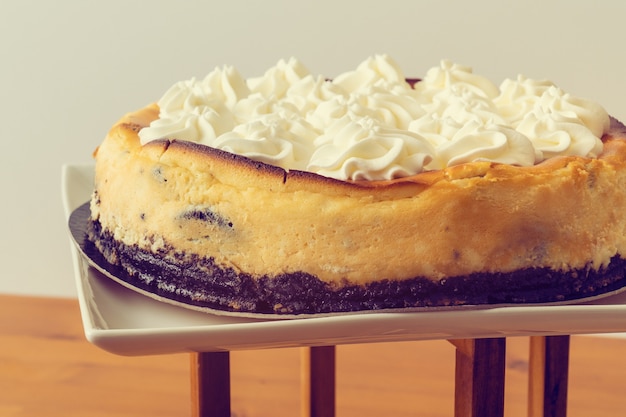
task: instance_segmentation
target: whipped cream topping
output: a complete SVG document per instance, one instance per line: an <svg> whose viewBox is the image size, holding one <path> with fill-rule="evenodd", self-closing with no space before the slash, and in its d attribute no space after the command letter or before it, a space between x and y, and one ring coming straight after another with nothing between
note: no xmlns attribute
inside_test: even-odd
<svg viewBox="0 0 626 417"><path fill-rule="evenodd" d="M141 144L162 138L192 141L290 170L303 170L342 180L388 180L469 162L484 161L528 167L554 156L596 157L603 149L601 138L611 122L607 113L598 103L569 95L550 81L530 79L520 75L515 79L506 79L498 86L464 66L445 60L428 71L421 81L412 87L397 64L388 55L377 55L367 59L355 69L328 80L320 75L312 75L298 59L281 60L260 77L245 79L232 67L217 68L201 80L195 79L178 82L169 89L157 103L160 109L159 118L139 132Z"/></svg>

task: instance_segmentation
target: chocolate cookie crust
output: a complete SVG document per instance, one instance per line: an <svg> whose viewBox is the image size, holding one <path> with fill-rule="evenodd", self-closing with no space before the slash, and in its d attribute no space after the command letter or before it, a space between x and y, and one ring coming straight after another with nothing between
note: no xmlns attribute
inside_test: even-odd
<svg viewBox="0 0 626 417"><path fill-rule="evenodd" d="M276 276L256 277L217 265L212 257L202 258L196 255L186 256L169 248L158 253L152 253L135 246L128 246L113 239L110 233L102 229L98 221L88 220L85 250L89 256L117 277L136 287L162 297L194 306L231 312L265 314L308 314L335 313L427 307L439 307L473 305L527 304L561 302L591 297L620 289L626 284L626 260L615 255L606 267L595 270L590 268L567 271L556 271L549 268L528 268L506 273L475 273L465 276L448 277L437 281L421 277L398 281L384 279L363 285L327 283L306 272L287 273Z"/></svg>

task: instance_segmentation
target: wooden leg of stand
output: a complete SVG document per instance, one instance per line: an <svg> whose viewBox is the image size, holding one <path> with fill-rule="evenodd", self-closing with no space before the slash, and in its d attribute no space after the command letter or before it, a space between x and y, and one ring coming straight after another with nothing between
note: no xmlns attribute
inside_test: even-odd
<svg viewBox="0 0 626 417"><path fill-rule="evenodd" d="M566 417L567 407L568 372L570 336L535 336L530 338L529 381L528 417Z"/></svg>
<svg viewBox="0 0 626 417"><path fill-rule="evenodd" d="M231 417L230 392L230 369L229 352L210 352L208 353L191 353L191 372L192 414L193 417Z"/></svg>
<svg viewBox="0 0 626 417"><path fill-rule="evenodd" d="M505 356L506 352L506 340L502 338L495 338L491 339L463 339L450 341L456 348L455 393L455 417L502 417L504 413Z"/></svg>
<svg viewBox="0 0 626 417"><path fill-rule="evenodd" d="M301 348L301 385L302 389L301 408L301 417L335 417L335 381L336 377L335 364L335 346L325 346L321 347Z"/></svg>

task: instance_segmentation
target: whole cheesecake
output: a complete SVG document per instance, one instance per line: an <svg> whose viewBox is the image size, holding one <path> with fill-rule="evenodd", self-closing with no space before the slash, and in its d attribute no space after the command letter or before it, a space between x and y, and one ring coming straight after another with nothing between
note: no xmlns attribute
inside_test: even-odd
<svg viewBox="0 0 626 417"><path fill-rule="evenodd" d="M444 62L418 83L408 82L390 58L378 56L332 81L310 76L297 61L284 62L258 79L244 80L227 68L202 81L207 100L199 102L198 81L180 84L157 103L122 117L95 152L95 188L90 205L88 240L131 285L165 298L200 307L230 312L290 315L451 306L562 302L605 294L626 286L626 128L596 105L560 93L550 82L507 81L497 90L469 69ZM522 88L531 84L536 92L519 94Z"/></svg>

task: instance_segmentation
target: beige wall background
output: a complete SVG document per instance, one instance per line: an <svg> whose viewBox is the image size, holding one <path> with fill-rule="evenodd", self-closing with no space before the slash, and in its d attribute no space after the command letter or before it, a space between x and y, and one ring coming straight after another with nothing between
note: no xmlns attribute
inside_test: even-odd
<svg viewBox="0 0 626 417"><path fill-rule="evenodd" d="M312 72L332 76L352 68L372 54L389 53L409 75L421 75L444 57L466 65L497 82L520 73L530 77L551 79L570 93L600 101L612 115L626 121L626 2L611 1L551 0L504 1L488 0L355 1L325 0L302 2L290 0L239 1L154 1L1 0L0 5L0 135L1 147L0 180L1 200L0 293L75 296L68 237L61 201L61 166L65 163L80 164L91 163L91 154L111 125L123 114L155 100L174 82L194 76L202 77L216 66L232 64L246 76L259 75L281 58L298 57Z"/></svg>

